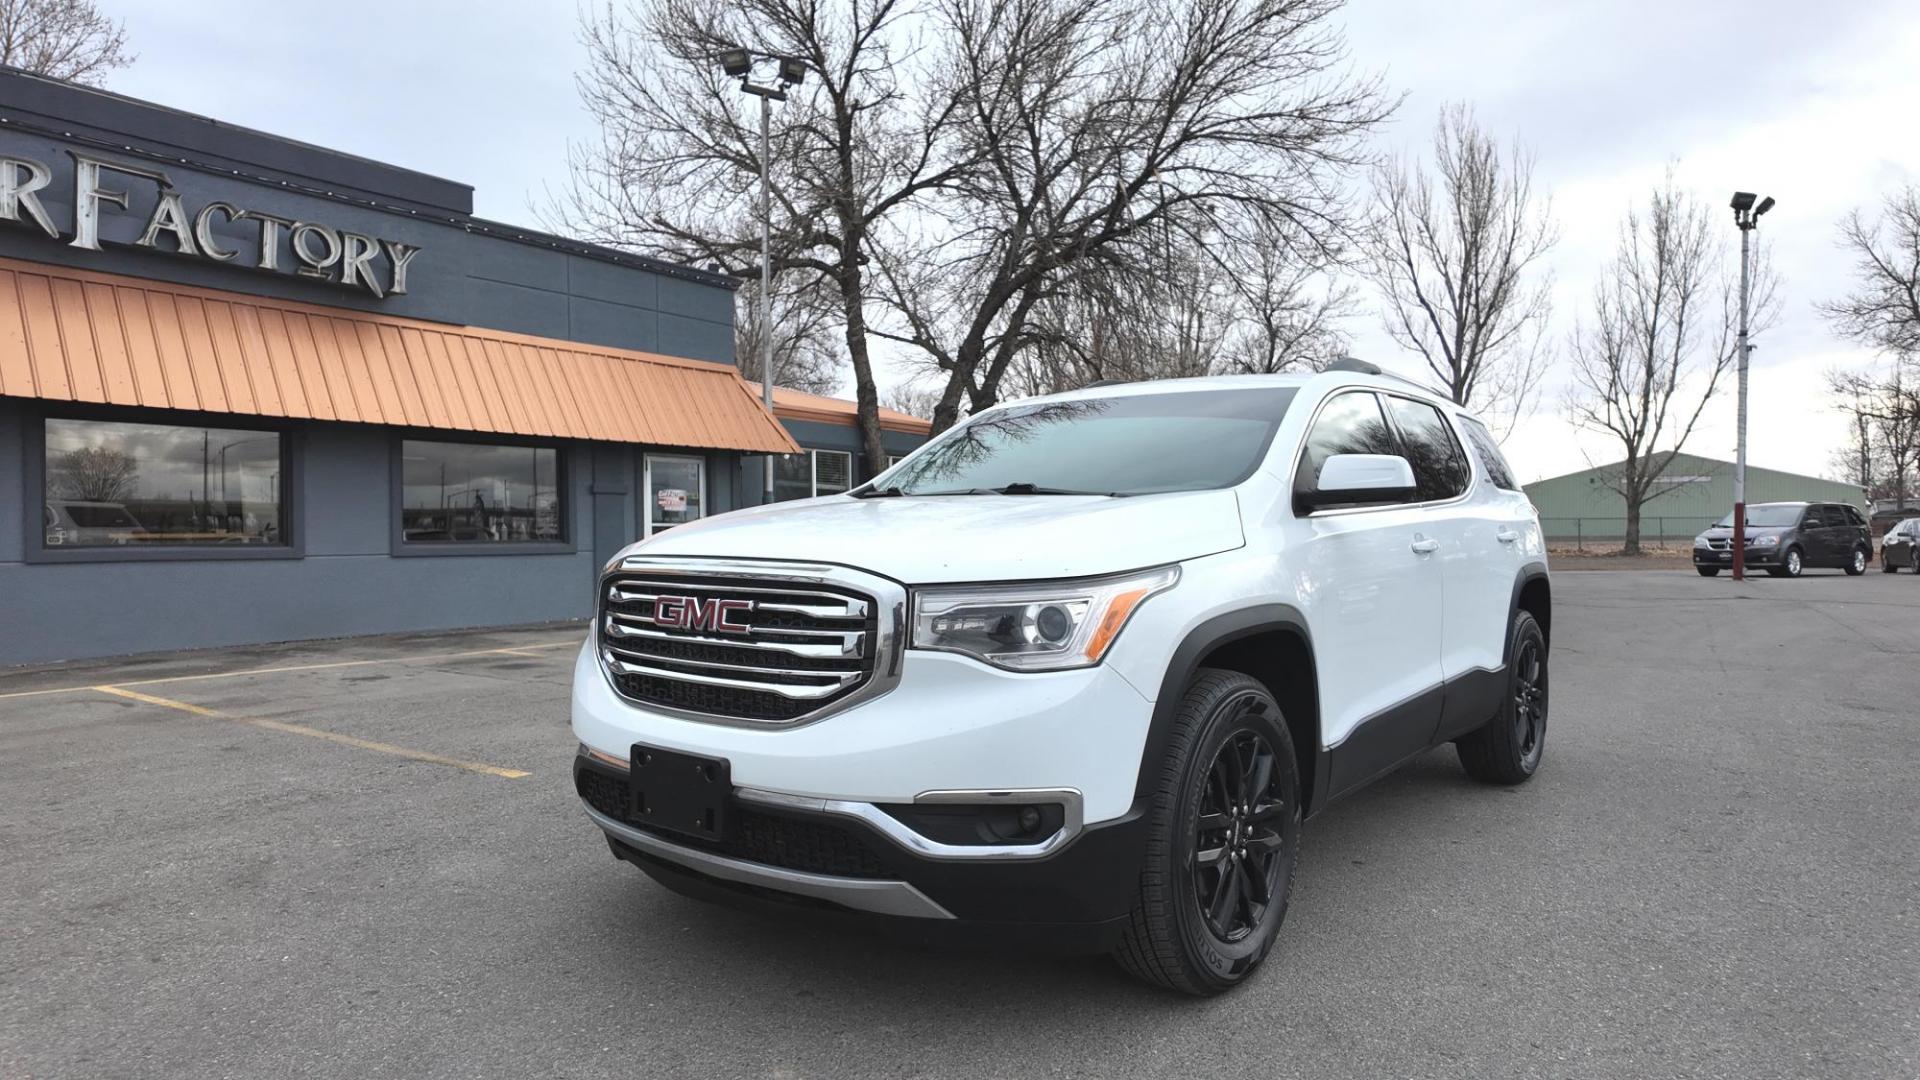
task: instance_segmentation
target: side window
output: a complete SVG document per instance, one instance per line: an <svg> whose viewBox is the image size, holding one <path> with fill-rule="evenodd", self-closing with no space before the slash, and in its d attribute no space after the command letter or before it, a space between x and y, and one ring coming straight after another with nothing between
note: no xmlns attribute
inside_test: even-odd
<svg viewBox="0 0 1920 1080"><path fill-rule="evenodd" d="M1852 526L1863 526L1867 524L1867 521L1855 506L1847 505L1842 508Z"/></svg>
<svg viewBox="0 0 1920 1080"><path fill-rule="evenodd" d="M1383 415L1376 394L1364 391L1351 391L1332 397L1321 411L1305 439L1295 477L1294 489L1296 494L1314 491L1321 468L1329 457L1338 454L1397 454L1401 451Z"/></svg>
<svg viewBox="0 0 1920 1080"><path fill-rule="evenodd" d="M1821 520L1819 524L1825 527L1847 527L1849 523L1842 508L1837 506L1827 505L1820 508Z"/></svg>
<svg viewBox="0 0 1920 1080"><path fill-rule="evenodd" d="M1523 489L1515 479L1492 434L1480 421L1471 417L1461 417L1461 425L1488 476L1497 487L1509 491L1518 492Z"/></svg>
<svg viewBox="0 0 1920 1080"><path fill-rule="evenodd" d="M1439 410L1426 403L1396 396L1388 398L1388 408L1403 438L1405 454L1411 462L1416 482L1417 499L1424 502L1450 499L1463 493L1467 487L1470 475L1465 455Z"/></svg>

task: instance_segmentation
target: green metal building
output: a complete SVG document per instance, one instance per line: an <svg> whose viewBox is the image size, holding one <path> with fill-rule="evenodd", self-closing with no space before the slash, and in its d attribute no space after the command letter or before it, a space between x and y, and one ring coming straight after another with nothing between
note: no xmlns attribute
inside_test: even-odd
<svg viewBox="0 0 1920 1080"><path fill-rule="evenodd" d="M1655 494L1642 506L1642 543L1685 546L1699 532L1731 511L1733 500L1733 463L1683 453L1676 456L1655 485ZM1624 536L1626 517L1624 500L1610 487L1610 479L1618 474L1619 462L1538 481L1524 487L1540 515L1549 542L1579 546L1592 543L1604 546L1617 545ZM1866 495L1858 485L1748 466L1746 496L1748 504L1782 501L1817 501L1851 503L1867 513Z"/></svg>

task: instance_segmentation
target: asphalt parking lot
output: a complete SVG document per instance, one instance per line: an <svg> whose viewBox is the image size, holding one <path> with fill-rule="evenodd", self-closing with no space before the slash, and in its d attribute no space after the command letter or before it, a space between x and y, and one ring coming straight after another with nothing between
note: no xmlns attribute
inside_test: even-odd
<svg viewBox="0 0 1920 1080"><path fill-rule="evenodd" d="M1905 575L1735 583L1680 572L1558 576L1553 707L1544 772L1517 791L1473 786L1446 751L1429 754L1309 824L1295 901L1272 962L1242 991L1208 1002L1176 998L1131 983L1105 961L902 945L817 921L752 917L678 898L611 858L571 793L566 689L579 629L555 627L253 649L0 673L0 1076L711 1077L1545 1076L1916 1077L1920 1066L1920 583Z"/></svg>

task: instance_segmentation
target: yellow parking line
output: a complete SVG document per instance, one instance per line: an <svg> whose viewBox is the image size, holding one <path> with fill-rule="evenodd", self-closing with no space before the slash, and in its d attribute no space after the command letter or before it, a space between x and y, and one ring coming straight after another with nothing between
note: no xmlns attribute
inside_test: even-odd
<svg viewBox="0 0 1920 1080"><path fill-rule="evenodd" d="M169 708L201 716L243 724L269 730L318 738L343 745L510 779L522 778L531 774L522 770L509 769L410 749L282 721L232 715L213 709L171 699L154 696L112 685L95 685L87 689L140 702Z"/></svg>
<svg viewBox="0 0 1920 1080"><path fill-rule="evenodd" d="M447 653L391 657L363 660L272 667L137 680L126 680L114 686L144 686L256 675L323 670L409 662L425 662L501 654L528 655L527 651L567 647L578 643L578 638L555 642ZM92 691L98 687L93 684L0 694L0 700Z"/></svg>

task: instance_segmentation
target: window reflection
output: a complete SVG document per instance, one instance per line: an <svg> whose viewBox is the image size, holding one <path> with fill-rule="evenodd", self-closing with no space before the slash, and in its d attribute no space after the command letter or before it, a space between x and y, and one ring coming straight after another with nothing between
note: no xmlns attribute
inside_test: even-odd
<svg viewBox="0 0 1920 1080"><path fill-rule="evenodd" d="M1332 398L1316 418L1303 447L1294 485L1296 495L1316 490L1321 468L1329 457L1341 454L1376 454L1399 455L1402 451L1382 412L1376 395L1369 392L1349 392Z"/></svg>
<svg viewBox="0 0 1920 1080"><path fill-rule="evenodd" d="M556 448L406 440L402 444L403 471L402 530L406 543L556 542L563 540L562 503L558 488L558 452Z"/></svg>
<svg viewBox="0 0 1920 1080"><path fill-rule="evenodd" d="M1419 501L1435 501L1454 498L1466 490L1469 471L1464 454L1439 410L1425 403L1398 397L1390 397L1388 401L1394 420L1402 433L1405 452L1412 466Z"/></svg>
<svg viewBox="0 0 1920 1080"><path fill-rule="evenodd" d="M979 416L921 450L886 479L907 494L937 494L996 489L1019 483L1044 491L1127 494L1218 489L1238 483L1256 468L1295 393L1290 387L1241 391L1191 391L1055 401L1007 408Z"/></svg>
<svg viewBox="0 0 1920 1080"><path fill-rule="evenodd" d="M257 430L50 418L45 423L45 494L41 511L46 547L284 544L281 435Z"/></svg>

